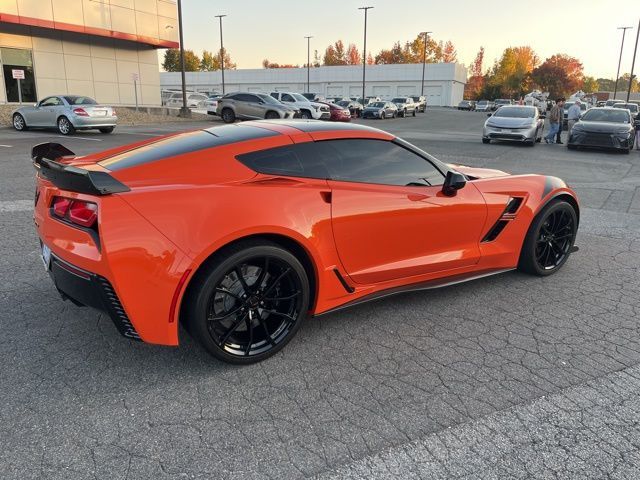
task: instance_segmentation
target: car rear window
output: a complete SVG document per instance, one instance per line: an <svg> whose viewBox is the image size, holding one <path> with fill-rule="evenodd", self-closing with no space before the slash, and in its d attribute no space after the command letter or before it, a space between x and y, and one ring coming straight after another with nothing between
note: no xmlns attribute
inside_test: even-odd
<svg viewBox="0 0 640 480"><path fill-rule="evenodd" d="M137 166L163 159L227 144L249 140L279 135L277 132L257 127L238 125L229 125L225 126L215 127L204 130L190 132L157 141L116 155L99 162L101 166L109 170L114 171Z"/></svg>

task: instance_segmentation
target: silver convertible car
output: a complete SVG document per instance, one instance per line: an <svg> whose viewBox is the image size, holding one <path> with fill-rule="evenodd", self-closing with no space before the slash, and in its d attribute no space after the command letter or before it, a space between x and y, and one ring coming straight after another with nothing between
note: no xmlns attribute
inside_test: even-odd
<svg viewBox="0 0 640 480"><path fill-rule="evenodd" d="M501 140L521 142L532 146L541 141L544 125L544 116L540 115L537 108L532 106L508 105L503 105L496 110L493 114L488 114L488 118L484 125L482 137L483 143L490 143L491 140Z"/></svg>
<svg viewBox="0 0 640 480"><path fill-rule="evenodd" d="M87 96L67 95L48 96L35 105L22 107L14 111L12 115L12 122L15 129L21 131L30 128L56 128L63 135L73 134L76 130L97 129L103 133L111 133L117 125L117 118L115 110L109 106L98 105L95 100Z"/></svg>

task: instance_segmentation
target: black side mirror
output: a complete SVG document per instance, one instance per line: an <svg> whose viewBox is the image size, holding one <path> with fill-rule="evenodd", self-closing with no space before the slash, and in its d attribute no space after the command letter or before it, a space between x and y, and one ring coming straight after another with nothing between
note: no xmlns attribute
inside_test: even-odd
<svg viewBox="0 0 640 480"><path fill-rule="evenodd" d="M487 117L491 117L492 115L493 114L489 113L488 112Z"/></svg>
<svg viewBox="0 0 640 480"><path fill-rule="evenodd" d="M462 189L466 184L466 178L462 173L451 171L448 171L442 188L442 192L447 196L455 196L458 190Z"/></svg>

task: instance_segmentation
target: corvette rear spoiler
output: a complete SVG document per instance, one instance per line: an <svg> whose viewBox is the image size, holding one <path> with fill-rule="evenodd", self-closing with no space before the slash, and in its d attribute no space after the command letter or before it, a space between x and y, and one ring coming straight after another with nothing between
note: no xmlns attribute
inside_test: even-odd
<svg viewBox="0 0 640 480"><path fill-rule="evenodd" d="M40 143L32 148L31 156L34 166L41 176L52 182L56 186L61 189L81 193L95 195L105 195L130 191L130 188L118 181L106 172L91 171L58 162L61 157L76 155L60 143Z"/></svg>

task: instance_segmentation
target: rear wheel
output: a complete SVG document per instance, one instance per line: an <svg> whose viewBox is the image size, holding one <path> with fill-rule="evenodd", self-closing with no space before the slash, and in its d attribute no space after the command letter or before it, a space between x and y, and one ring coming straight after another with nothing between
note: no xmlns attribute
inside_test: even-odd
<svg viewBox="0 0 640 480"><path fill-rule="evenodd" d="M490 143L490 139L488 138L482 138L482 143L484 144L488 144Z"/></svg>
<svg viewBox="0 0 640 480"><path fill-rule="evenodd" d="M258 362L276 353L288 343L300 327L309 307L310 292L308 279L304 268L298 259L288 251L273 243L265 241L244 241L215 256L207 267L197 275L189 289L185 311L188 330L214 357L229 363L246 364Z"/></svg>
<svg viewBox="0 0 640 480"><path fill-rule="evenodd" d="M75 132L75 128L74 127L69 120L65 116L61 116L60 118L59 116L57 123L58 131L63 135L69 135L74 133Z"/></svg>
<svg viewBox="0 0 640 480"><path fill-rule="evenodd" d="M109 134L113 132L115 127L111 126L113 127L108 127L100 128L99 131L104 134Z"/></svg>
<svg viewBox="0 0 640 480"><path fill-rule="evenodd" d="M280 118L277 112L273 111L268 111L265 116L265 119L278 119Z"/></svg>
<svg viewBox="0 0 640 480"><path fill-rule="evenodd" d="M233 123L236 119L236 117L234 111L230 108L226 108L222 110L221 114L222 120L226 123Z"/></svg>
<svg viewBox="0 0 640 480"><path fill-rule="evenodd" d="M15 130L20 131L27 130L27 126L23 116L21 114L17 113L13 115L13 122L12 122L15 129Z"/></svg>
<svg viewBox="0 0 640 480"><path fill-rule="evenodd" d="M528 230L521 252L518 267L521 271L540 276L546 276L554 273L561 268L568 258L574 243L577 230L577 215L572 205L563 200L549 202L534 219Z"/></svg>

